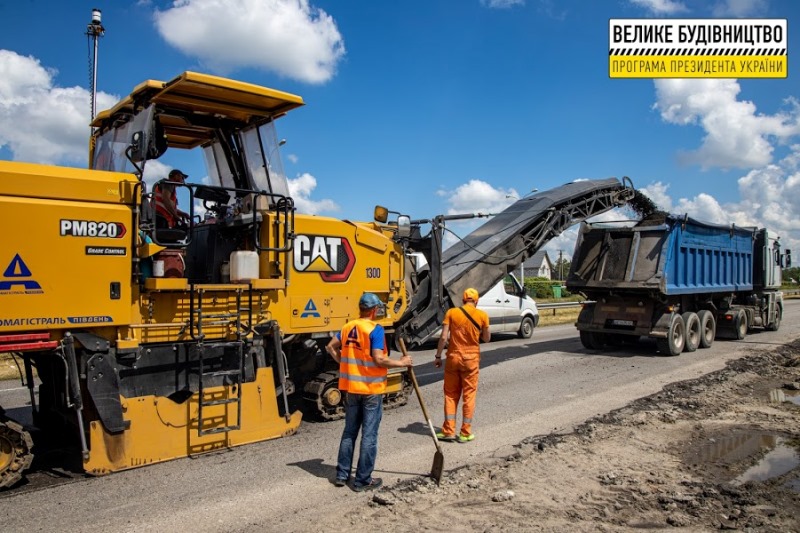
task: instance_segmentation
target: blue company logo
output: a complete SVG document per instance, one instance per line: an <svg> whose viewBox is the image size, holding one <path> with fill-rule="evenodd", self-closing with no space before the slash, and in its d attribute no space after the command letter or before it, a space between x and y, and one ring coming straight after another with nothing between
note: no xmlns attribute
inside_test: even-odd
<svg viewBox="0 0 800 533"><path fill-rule="evenodd" d="M306 305L302 314L301 313L301 318L313 317L320 318L321 316L316 307L312 299L310 299Z"/></svg>
<svg viewBox="0 0 800 533"><path fill-rule="evenodd" d="M0 283L0 291L11 291L13 286L17 286L22 285L23 291L12 291L15 292L22 292L26 294L44 293L39 283L32 279L22 279L32 277L31 271L21 258L17 253L3 273L3 279Z"/></svg>
<svg viewBox="0 0 800 533"><path fill-rule="evenodd" d="M357 327L354 326L350 331L347 336L345 343L346 346L353 346L359 349L362 348L359 341Z"/></svg>

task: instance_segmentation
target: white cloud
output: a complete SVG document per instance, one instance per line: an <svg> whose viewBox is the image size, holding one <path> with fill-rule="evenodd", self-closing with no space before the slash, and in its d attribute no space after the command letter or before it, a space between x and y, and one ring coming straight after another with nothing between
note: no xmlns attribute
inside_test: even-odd
<svg viewBox="0 0 800 533"><path fill-rule="evenodd" d="M437 195L444 197L448 206L447 215L464 214L497 214L516 201L521 196L514 188L507 189L497 188L482 180L473 179L468 182L459 186L454 190L437 190ZM457 242L458 238L453 233L463 238L485 222L487 217L478 217L472 219L448 221L445 226L451 231L445 232L442 245L446 248Z"/></svg>
<svg viewBox="0 0 800 533"><path fill-rule="evenodd" d="M0 147L6 147L11 151L13 160L50 164L57 163L88 167L88 142L90 131L91 102L89 90L79 87L64 88L55 86L54 81L57 71L43 67L38 59L30 56L22 56L12 51L0 49ZM97 107L102 110L116 104L117 97L100 92L97 96Z"/></svg>
<svg viewBox="0 0 800 533"><path fill-rule="evenodd" d="M630 0L631 3L647 10L656 15L671 15L688 12L690 10L683 3L672 0Z"/></svg>
<svg viewBox="0 0 800 533"><path fill-rule="evenodd" d="M295 164L299 161L299 157L297 155L293 154L288 154L286 157L288 161L289 161L294 164Z"/></svg>
<svg viewBox="0 0 800 533"><path fill-rule="evenodd" d="M681 156L682 161L689 164L697 164L704 168L714 167L729 168L748 168L761 167L771 162L773 150L771 138L785 143L791 136L800 134L800 115L797 102L791 98L787 100L788 111L770 115L757 114L754 102L736 100L741 88L735 79L666 79L655 81L657 101L654 106L661 114L662 119L670 123L681 125L700 125L706 132L701 147L694 151L685 152Z"/></svg>
<svg viewBox="0 0 800 533"><path fill-rule="evenodd" d="M640 188L640 189L645 195L653 201L660 210L668 212L672 212L672 200L668 193L669 185L659 181Z"/></svg>
<svg viewBox="0 0 800 533"><path fill-rule="evenodd" d="M674 214L686 214L699 220L715 224L764 227L779 233L784 247L800 250L800 145L793 145L790 154L777 163L749 171L737 181L740 198L738 202L721 203L709 193L703 192L691 198L680 197L676 202L667 194L671 185L656 182L643 187L642 191L661 207Z"/></svg>
<svg viewBox="0 0 800 533"><path fill-rule="evenodd" d="M333 18L324 11L311 6L308 0L174 0L172 7L155 13L156 28L166 41L186 54L197 57L209 67L221 73L229 72L235 68L252 67L272 71L287 77L310 83L324 83L334 75L338 63L345 54L344 42Z"/></svg>
<svg viewBox="0 0 800 533"><path fill-rule="evenodd" d="M143 180L147 185L149 191L152 191L154 184L158 181L166 178L172 169L172 167L163 163L158 160L148 160L145 165L144 171Z"/></svg>
<svg viewBox="0 0 800 533"><path fill-rule="evenodd" d="M318 214L324 212L334 212L339 210L339 206L333 201L329 199L318 200L312 200L310 197L317 184L316 178L308 173L304 173L296 178L288 180L290 194L293 199L298 212L308 214Z"/></svg>
<svg viewBox="0 0 800 533"><path fill-rule="evenodd" d="M714 17L745 17L765 13L768 7L767 0L719 0L712 9L712 13Z"/></svg>
<svg viewBox="0 0 800 533"><path fill-rule="evenodd" d="M500 9L505 9L510 8L516 5L525 5L525 0L480 0L481 4L486 7Z"/></svg>
<svg viewBox="0 0 800 533"><path fill-rule="evenodd" d="M449 205L448 214L487 213L499 213L519 198L519 193L513 188L507 189L495 188L485 181L472 179L468 183L461 185L452 191L438 191L439 196L446 196Z"/></svg>

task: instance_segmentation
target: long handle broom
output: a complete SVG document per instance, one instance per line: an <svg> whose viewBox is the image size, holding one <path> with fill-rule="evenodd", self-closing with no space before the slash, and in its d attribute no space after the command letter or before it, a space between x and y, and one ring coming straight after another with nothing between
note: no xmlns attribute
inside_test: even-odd
<svg viewBox="0 0 800 533"><path fill-rule="evenodd" d="M414 371L413 366L408 366L408 372L412 381L414 389L418 399L428 426L435 444L436 449L431 470L430 477L439 485L442 477L444 465L444 456L433 425L429 416L422 396L418 384ZM408 355L403 338L399 338L399 346L404 356Z"/></svg>

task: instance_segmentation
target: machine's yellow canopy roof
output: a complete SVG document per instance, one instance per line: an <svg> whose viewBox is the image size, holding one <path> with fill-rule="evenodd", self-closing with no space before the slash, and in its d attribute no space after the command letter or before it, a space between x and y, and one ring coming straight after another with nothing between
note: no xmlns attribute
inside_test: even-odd
<svg viewBox="0 0 800 533"><path fill-rule="evenodd" d="M270 117L274 118L305 104L300 96L252 84L215 76L187 71L168 82L148 80L138 85L131 93L112 108L98 113L91 125L102 133L120 120L127 121L135 113L155 103L160 111L160 121L165 131L170 147L193 148L212 138L213 122L210 118L221 119L231 122L237 122L244 126L259 119Z"/></svg>

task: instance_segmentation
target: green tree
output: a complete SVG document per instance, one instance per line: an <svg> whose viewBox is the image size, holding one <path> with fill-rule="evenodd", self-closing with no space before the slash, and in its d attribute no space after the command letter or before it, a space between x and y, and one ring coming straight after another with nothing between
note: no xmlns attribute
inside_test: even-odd
<svg viewBox="0 0 800 533"><path fill-rule="evenodd" d="M790 267L792 268L783 269L782 276L784 284L796 284L800 282L800 267Z"/></svg>
<svg viewBox="0 0 800 533"><path fill-rule="evenodd" d="M553 278L558 280L562 280L566 279L570 269L572 262L562 257L556 260L554 266Z"/></svg>

